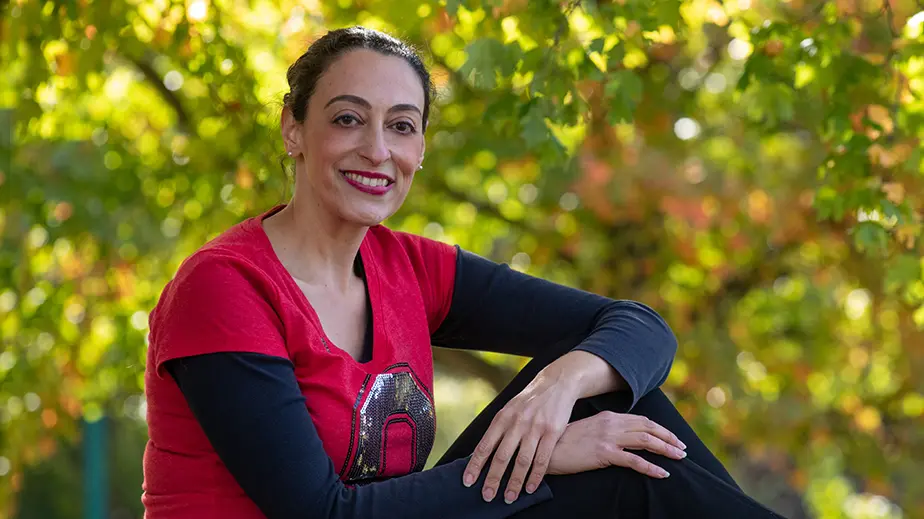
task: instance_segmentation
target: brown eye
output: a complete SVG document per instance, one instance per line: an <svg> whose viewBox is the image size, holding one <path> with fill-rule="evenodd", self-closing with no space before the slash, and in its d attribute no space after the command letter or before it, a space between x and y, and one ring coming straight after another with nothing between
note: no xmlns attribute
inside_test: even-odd
<svg viewBox="0 0 924 519"><path fill-rule="evenodd" d="M405 121L401 121L394 124L393 126L395 130L402 134L411 134L416 132L415 127L410 123Z"/></svg>
<svg viewBox="0 0 924 519"><path fill-rule="evenodd" d="M334 119L334 123L344 127L350 127L354 126L360 122L356 117L350 114L344 114Z"/></svg>

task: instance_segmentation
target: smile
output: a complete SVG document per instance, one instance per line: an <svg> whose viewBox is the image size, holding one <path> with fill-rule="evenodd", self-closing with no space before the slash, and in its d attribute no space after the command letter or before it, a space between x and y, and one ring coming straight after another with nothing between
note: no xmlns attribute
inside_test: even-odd
<svg viewBox="0 0 924 519"><path fill-rule="evenodd" d="M379 195L383 195L389 191L395 182L385 175L373 172L357 171L340 171L341 174L348 184L360 191L368 194Z"/></svg>

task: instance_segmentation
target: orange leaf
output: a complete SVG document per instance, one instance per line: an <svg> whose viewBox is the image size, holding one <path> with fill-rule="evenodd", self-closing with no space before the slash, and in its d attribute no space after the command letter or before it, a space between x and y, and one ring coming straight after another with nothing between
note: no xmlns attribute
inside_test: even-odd
<svg viewBox="0 0 924 519"><path fill-rule="evenodd" d="M898 182L890 182L882 185L882 190L886 195L887 199L897 205L901 204L905 197L905 189L904 185Z"/></svg>
<svg viewBox="0 0 924 519"><path fill-rule="evenodd" d="M236 177L236 183L243 189L251 189L253 185L253 176L250 170L246 166L242 166L242 167L238 169Z"/></svg>
<svg viewBox="0 0 924 519"><path fill-rule="evenodd" d="M55 58L56 69L55 71L58 76L68 76L73 74L74 70L73 58L70 53L65 52L56 55Z"/></svg>
<svg viewBox="0 0 924 519"><path fill-rule="evenodd" d="M894 125L888 108L881 105L869 105L867 108L867 117L872 121L881 126L883 130L886 134L890 134L894 129Z"/></svg>

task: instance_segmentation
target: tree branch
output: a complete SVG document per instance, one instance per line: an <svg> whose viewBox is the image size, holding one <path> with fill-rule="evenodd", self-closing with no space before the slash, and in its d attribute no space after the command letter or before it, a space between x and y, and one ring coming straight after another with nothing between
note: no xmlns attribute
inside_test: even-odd
<svg viewBox="0 0 924 519"><path fill-rule="evenodd" d="M562 18L557 27L554 36L553 43L547 51L544 65L542 70L531 83L534 85L539 81L544 81L547 79L553 63L553 54L557 49L560 43L561 38L568 26L568 17L580 4L582 0L572 0L568 5L562 14Z"/></svg>
<svg viewBox="0 0 924 519"><path fill-rule="evenodd" d="M191 119L188 112L179 97L176 95L165 86L160 76L149 62L126 56L125 58L136 66L142 73L147 81L154 87L169 106L173 109L177 116L177 124L180 130L187 133L191 127Z"/></svg>
<svg viewBox="0 0 924 519"><path fill-rule="evenodd" d="M889 31L891 38L889 49L886 58L886 63L889 67L895 80L895 93L889 107L889 116L891 119L892 128L886 138L890 143L894 141L899 132L899 115L901 108L902 91L904 80L904 76L894 62L897 52L895 44L897 40L901 40L901 35L895 26L894 13L891 4L891 0L884 0L882 9L884 10Z"/></svg>

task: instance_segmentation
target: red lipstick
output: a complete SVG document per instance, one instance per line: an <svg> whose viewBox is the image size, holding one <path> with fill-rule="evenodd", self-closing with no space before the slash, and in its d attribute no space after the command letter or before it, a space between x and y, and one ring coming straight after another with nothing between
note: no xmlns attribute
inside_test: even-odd
<svg viewBox="0 0 924 519"><path fill-rule="evenodd" d="M380 196L385 194L391 190L395 182L392 178L387 175L381 173L357 170L342 170L341 174L346 182L356 189L365 193Z"/></svg>

